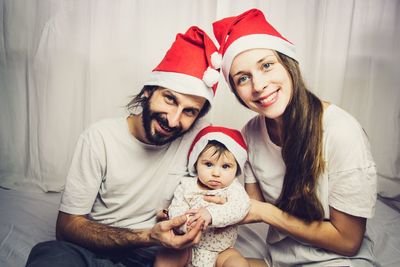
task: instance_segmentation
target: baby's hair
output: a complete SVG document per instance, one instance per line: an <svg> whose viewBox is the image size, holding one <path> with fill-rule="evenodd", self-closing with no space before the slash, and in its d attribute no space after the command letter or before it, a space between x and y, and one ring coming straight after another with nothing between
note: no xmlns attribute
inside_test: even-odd
<svg viewBox="0 0 400 267"><path fill-rule="evenodd" d="M228 153L232 154L235 159L235 160L237 167L236 176L237 176L240 170L239 164L238 163L232 152L230 152L228 148L222 143L218 141L214 140L210 140L201 152L198 157L199 158L202 154L211 149L214 149L212 156L216 155L218 158L218 159L223 155ZM197 159L194 165L196 171L197 173Z"/></svg>

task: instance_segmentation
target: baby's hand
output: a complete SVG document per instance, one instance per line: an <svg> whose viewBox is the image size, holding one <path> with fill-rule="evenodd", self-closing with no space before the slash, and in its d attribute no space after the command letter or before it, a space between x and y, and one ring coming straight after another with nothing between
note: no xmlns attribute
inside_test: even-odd
<svg viewBox="0 0 400 267"><path fill-rule="evenodd" d="M206 208L202 207L203 208L193 209L189 210L184 213L188 216L189 214L189 220L188 218L187 225L188 229L190 229L191 224L193 224L200 218L204 220L204 225L203 229L204 231L207 227L207 226L211 224L212 220L211 214L210 213Z"/></svg>

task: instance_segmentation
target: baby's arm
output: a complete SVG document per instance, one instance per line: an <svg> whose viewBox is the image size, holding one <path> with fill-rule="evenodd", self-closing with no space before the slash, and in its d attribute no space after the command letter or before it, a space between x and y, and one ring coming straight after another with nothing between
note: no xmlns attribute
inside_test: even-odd
<svg viewBox="0 0 400 267"><path fill-rule="evenodd" d="M215 227L220 228L240 222L247 214L250 208L250 202L249 197L246 192L243 186L239 182L235 181L232 185L230 185L227 191L227 201L222 204L209 203L206 207L188 210L186 213L192 216L188 223L189 226L193 223L199 218L202 218L206 221L205 226L210 224Z"/></svg>
<svg viewBox="0 0 400 267"><path fill-rule="evenodd" d="M171 218L185 214L186 211L190 208L188 203L185 201L184 196L184 190L182 185L180 184L175 191L173 199L170 205L168 210L168 214L169 218ZM176 230L181 233L185 233L186 231L186 224L185 224L178 229Z"/></svg>
<svg viewBox="0 0 400 267"><path fill-rule="evenodd" d="M187 229L191 229L191 225L201 218L204 220L204 225L203 229L205 230L212 221L212 217L211 214L206 207L200 207L202 208L191 209L187 211L186 210L186 215L189 216L189 220L187 224Z"/></svg>
<svg viewBox="0 0 400 267"><path fill-rule="evenodd" d="M250 208L250 202L249 197L246 192L244 188L238 181L234 181L232 185L228 188L227 193L227 201L223 204L215 204L211 205L207 208L211 215L212 219L212 226L220 228L240 222L247 214Z"/></svg>

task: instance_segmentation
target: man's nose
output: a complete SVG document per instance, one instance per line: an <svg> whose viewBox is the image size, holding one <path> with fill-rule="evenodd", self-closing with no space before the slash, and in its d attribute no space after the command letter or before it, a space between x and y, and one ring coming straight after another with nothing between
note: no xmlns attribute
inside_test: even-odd
<svg viewBox="0 0 400 267"><path fill-rule="evenodd" d="M179 126L180 121L182 114L182 110L178 109L169 114L168 119L168 125L171 129L172 128Z"/></svg>

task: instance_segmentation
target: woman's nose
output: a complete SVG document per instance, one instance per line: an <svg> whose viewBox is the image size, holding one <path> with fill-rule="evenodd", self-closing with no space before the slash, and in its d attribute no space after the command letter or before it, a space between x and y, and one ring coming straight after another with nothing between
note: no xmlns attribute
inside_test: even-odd
<svg viewBox="0 0 400 267"><path fill-rule="evenodd" d="M263 91L266 86L267 86L267 82L265 77L264 76L264 75L257 73L258 74L254 74L252 78L253 86L253 90L258 93Z"/></svg>

